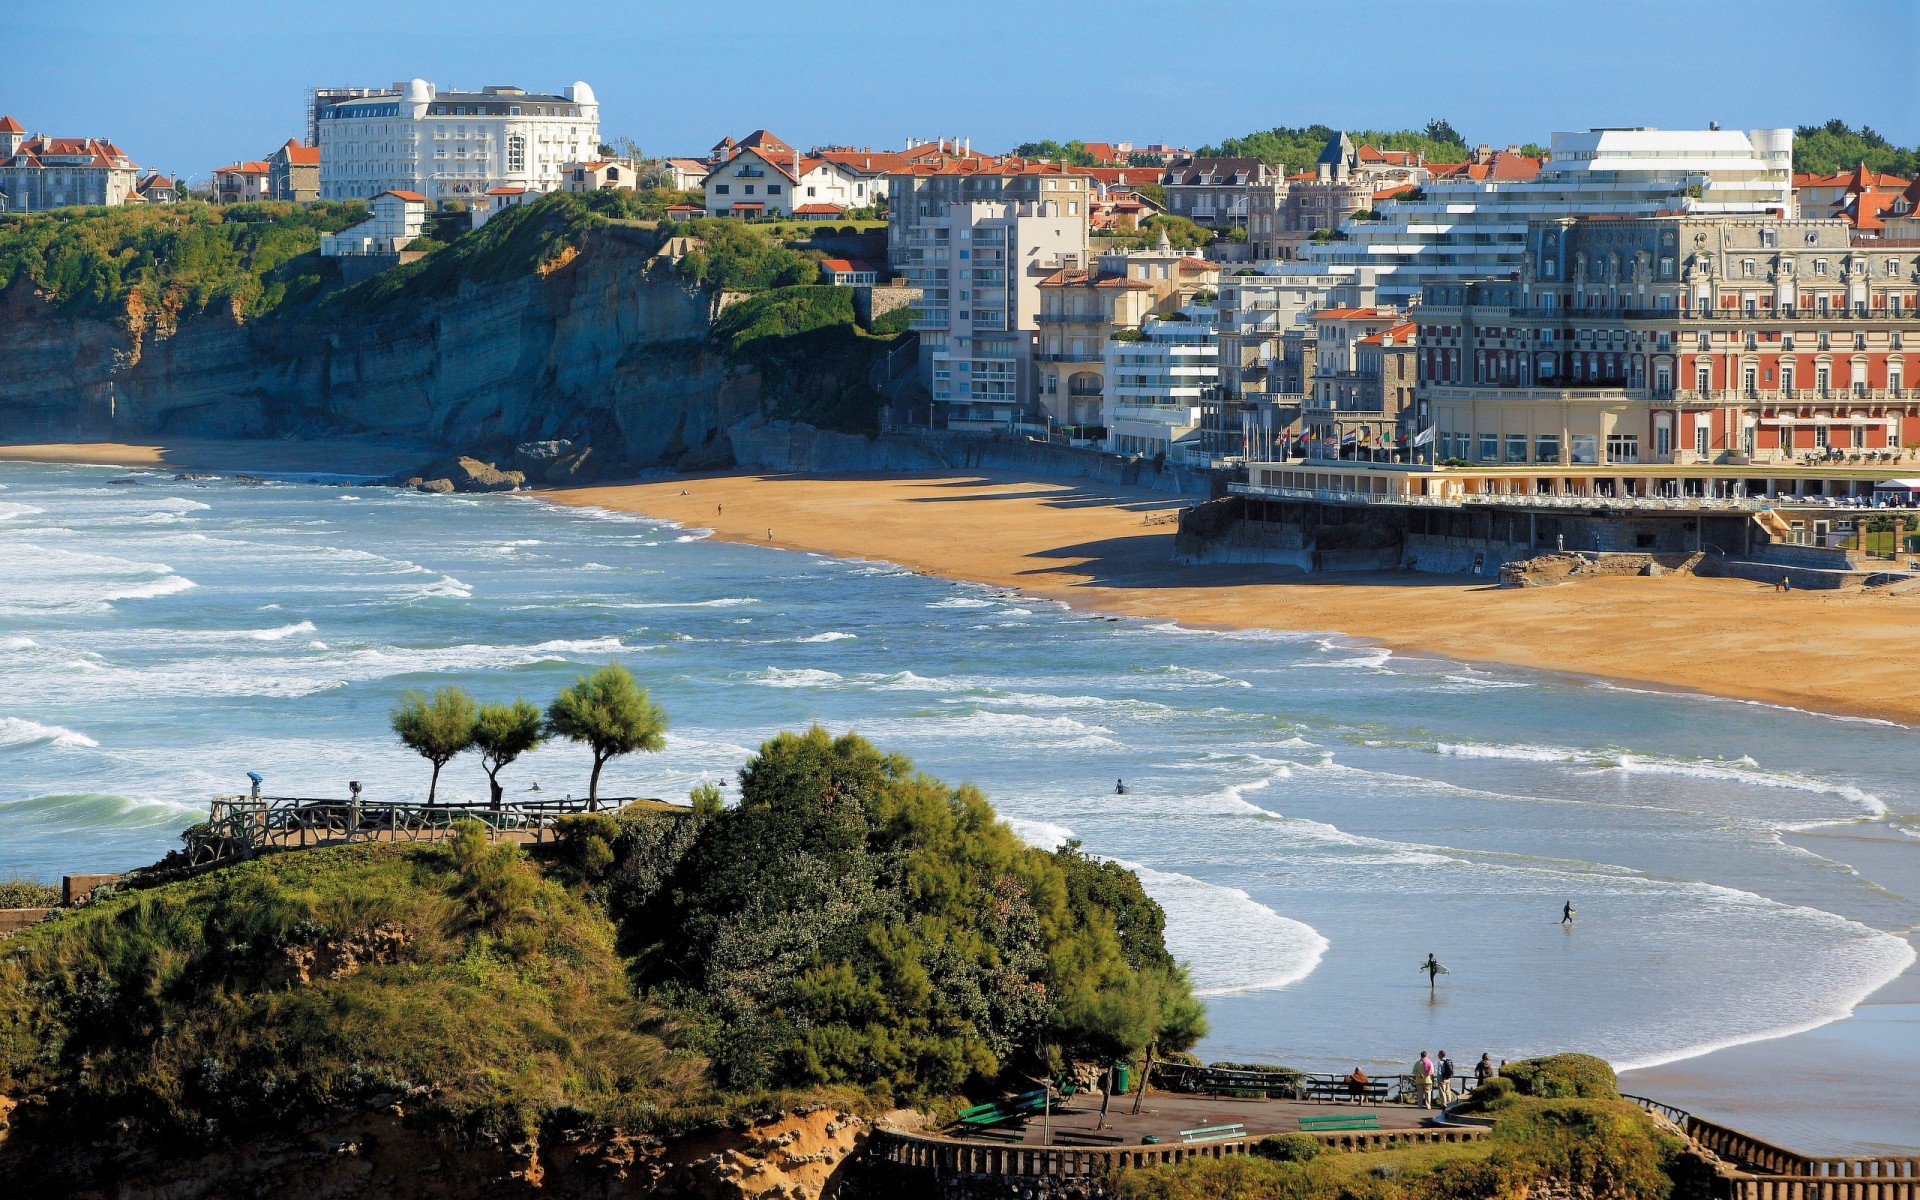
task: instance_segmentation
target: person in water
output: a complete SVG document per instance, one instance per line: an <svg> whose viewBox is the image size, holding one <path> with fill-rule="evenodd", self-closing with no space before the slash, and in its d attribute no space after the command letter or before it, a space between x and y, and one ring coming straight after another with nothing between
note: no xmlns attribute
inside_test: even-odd
<svg viewBox="0 0 1920 1200"><path fill-rule="evenodd" d="M1116 783L1115 794L1127 794L1128 790L1125 784L1123 778L1117 778Z"/></svg>
<svg viewBox="0 0 1920 1200"><path fill-rule="evenodd" d="M1436 986L1438 974L1448 973L1446 968L1438 962L1434 954L1430 952L1425 962L1420 965L1419 969L1429 974L1430 984L1430 989Z"/></svg>
<svg viewBox="0 0 1920 1200"><path fill-rule="evenodd" d="M1571 924L1576 911L1569 900L1563 905L1563 913L1562 924L1565 925Z"/></svg>

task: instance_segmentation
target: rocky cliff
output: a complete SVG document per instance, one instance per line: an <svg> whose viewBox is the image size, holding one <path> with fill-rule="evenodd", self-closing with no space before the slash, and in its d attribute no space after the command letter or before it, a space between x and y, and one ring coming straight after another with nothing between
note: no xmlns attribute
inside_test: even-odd
<svg viewBox="0 0 1920 1200"><path fill-rule="evenodd" d="M726 426L759 413L760 375L732 365L705 342L713 305L709 292L685 284L651 230L614 224L591 230L583 243L522 278L488 286L464 282L453 295L411 300L403 288L370 312L337 302L242 325L228 315L194 317L173 326L136 311L117 321L64 314L22 281L0 296L0 436L118 438L155 435L264 436L325 432L405 433L463 448L556 437L585 439L641 465L673 460L720 437Z"/></svg>

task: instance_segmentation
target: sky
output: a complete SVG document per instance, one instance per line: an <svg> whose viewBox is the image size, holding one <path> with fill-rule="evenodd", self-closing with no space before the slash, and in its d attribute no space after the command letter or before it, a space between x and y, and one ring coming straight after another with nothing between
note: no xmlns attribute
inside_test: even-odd
<svg viewBox="0 0 1920 1200"><path fill-rule="evenodd" d="M600 99L602 140L630 136L646 154L700 154L720 138L766 127L790 143L901 147L907 138L964 137L984 151L1048 137L1196 146L1280 124L1403 129L1443 116L1472 143L1546 143L1552 131L1623 125L1748 128L1817 124L1836 116L1908 146L1920 143L1920 0L1515 0L1330 3L1283 0L971 0L961 3L914 0L625 0L302 0L6 0L0 106L34 133L111 137L141 165L200 179L231 160L262 157L304 128L305 89L327 85L381 85L416 76L463 89L501 83L550 92L584 79Z"/></svg>

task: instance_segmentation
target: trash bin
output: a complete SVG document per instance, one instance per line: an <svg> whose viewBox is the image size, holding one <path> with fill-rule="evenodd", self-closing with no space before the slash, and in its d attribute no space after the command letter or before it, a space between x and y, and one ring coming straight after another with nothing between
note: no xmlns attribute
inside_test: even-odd
<svg viewBox="0 0 1920 1200"><path fill-rule="evenodd" d="M1114 1089L1116 1094L1128 1094L1131 1090L1131 1067L1126 1064L1116 1064L1113 1069L1114 1075Z"/></svg>

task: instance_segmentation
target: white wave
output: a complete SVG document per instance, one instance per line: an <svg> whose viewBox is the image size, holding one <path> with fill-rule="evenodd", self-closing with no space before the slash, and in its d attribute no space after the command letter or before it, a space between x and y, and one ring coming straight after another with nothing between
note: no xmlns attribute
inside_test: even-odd
<svg viewBox="0 0 1920 1200"><path fill-rule="evenodd" d="M244 635L252 640L265 641L276 641L296 634L316 632L316 626L309 620L304 620L297 623L270 629L249 631Z"/></svg>
<svg viewBox="0 0 1920 1200"><path fill-rule="evenodd" d="M1318 641L1325 645L1326 634L1317 632L1264 629L1216 629L1187 626L1174 622L1158 622L1139 627L1141 632L1203 637L1230 641L1289 642Z"/></svg>
<svg viewBox="0 0 1920 1200"><path fill-rule="evenodd" d="M473 595L472 587L450 575L443 575L439 580L408 590L409 599L443 598L466 599Z"/></svg>
<svg viewBox="0 0 1920 1200"><path fill-rule="evenodd" d="M32 505L12 502L0 502L0 520L6 520L25 515L35 515L45 513L44 509Z"/></svg>
<svg viewBox="0 0 1920 1200"><path fill-rule="evenodd" d="M855 639L859 636L852 633L836 631L829 631L796 639L795 640L802 643L822 643L842 640Z"/></svg>
<svg viewBox="0 0 1920 1200"><path fill-rule="evenodd" d="M7 637L0 637L0 651L17 651L35 648L39 645L33 638L22 636L11 636Z"/></svg>
<svg viewBox="0 0 1920 1200"><path fill-rule="evenodd" d="M956 692L976 690L975 685L963 680L921 676L909 670L873 678L872 685L876 690L900 690L911 691Z"/></svg>
<svg viewBox="0 0 1920 1200"><path fill-rule="evenodd" d="M1159 686L1192 687L1213 687L1226 686L1246 688L1253 686L1249 681L1207 670L1176 665L1169 665L1152 669L1145 673L1161 677L1164 681Z"/></svg>
<svg viewBox="0 0 1920 1200"><path fill-rule="evenodd" d="M680 544L697 542L706 540L714 536L714 531L710 529L700 529L677 536L672 541Z"/></svg>
<svg viewBox="0 0 1920 1200"><path fill-rule="evenodd" d="M1137 873L1148 893L1166 913L1166 939L1170 952L1189 965L1197 995L1214 996L1283 988L1304 979L1319 965L1331 943L1310 925L1278 914L1241 890L1116 859Z"/></svg>
<svg viewBox="0 0 1920 1200"><path fill-rule="evenodd" d="M808 668L789 670L770 666L749 681L766 686L784 688L829 687L845 682L844 676L831 671Z"/></svg>
<svg viewBox="0 0 1920 1200"><path fill-rule="evenodd" d="M1004 821L1014 833L1030 846L1051 852L1057 849L1076 836L1072 830L1064 826L1047 822L1023 818L1003 817Z"/></svg>
<svg viewBox="0 0 1920 1200"><path fill-rule="evenodd" d="M650 609L728 607L762 603L757 597L728 597L698 601L654 601L613 603L611 607L641 610Z"/></svg>
<svg viewBox="0 0 1920 1200"><path fill-rule="evenodd" d="M931 609L954 609L992 607L996 601L969 597L955 596L925 606Z"/></svg>
<svg viewBox="0 0 1920 1200"><path fill-rule="evenodd" d="M1393 658L1392 652L1381 647L1361 652L1350 657L1331 659L1319 665L1327 667L1383 671ZM1356 650L1361 648L1335 643L1323 643L1322 648L1327 652Z"/></svg>
<svg viewBox="0 0 1920 1200"><path fill-rule="evenodd" d="M104 601L159 598L195 588L197 584L193 580L177 575L170 575L160 579L142 584L111 587L96 593L98 599Z"/></svg>
<svg viewBox="0 0 1920 1200"><path fill-rule="evenodd" d="M15 717L0 717L0 750L43 744L72 748L89 748L98 746L98 742L84 734L56 725L50 725Z"/></svg>
<svg viewBox="0 0 1920 1200"><path fill-rule="evenodd" d="M1719 760L1691 760L1608 749L1587 749L1525 744L1453 743L1434 743L1434 752L1448 756L1563 764L1601 771L1688 777L1839 796L1858 805L1871 817L1886 816L1887 806L1878 796L1852 785L1791 772L1764 769L1750 756Z"/></svg>

